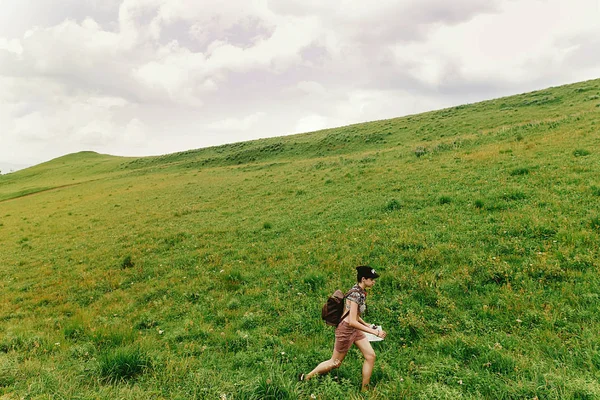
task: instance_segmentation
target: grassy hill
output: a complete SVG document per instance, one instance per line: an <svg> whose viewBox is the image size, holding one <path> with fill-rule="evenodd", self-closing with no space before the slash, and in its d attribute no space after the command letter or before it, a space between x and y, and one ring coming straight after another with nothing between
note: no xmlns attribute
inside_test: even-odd
<svg viewBox="0 0 600 400"><path fill-rule="evenodd" d="M373 377L374 390L363 398L474 399L600 399L600 207L600 79L510 97L410 116L292 136L246 142L155 157L125 158L82 152L0 177L0 394L4 398L57 399L168 399L359 398L361 356L353 349L340 370L304 384L295 383L296 372L309 370L332 354L333 330L320 321L320 307L330 292L353 285L355 265L372 264L383 275L369 295L367 321L382 324L390 336L374 346L378 356Z"/></svg>

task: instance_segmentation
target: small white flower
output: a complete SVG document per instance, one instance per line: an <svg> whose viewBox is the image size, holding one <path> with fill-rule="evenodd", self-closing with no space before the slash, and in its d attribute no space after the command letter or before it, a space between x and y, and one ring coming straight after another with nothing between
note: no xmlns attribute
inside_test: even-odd
<svg viewBox="0 0 600 400"><path fill-rule="evenodd" d="M312 399L316 399L317 398L315 394L311 394L310 397Z"/></svg>
<svg viewBox="0 0 600 400"><path fill-rule="evenodd" d="M60 344L61 343L57 342L53 345L58 346L60 346Z"/></svg>
<svg viewBox="0 0 600 400"><path fill-rule="evenodd" d="M159 335L161 335L165 332L163 330L158 330Z"/></svg>
<svg viewBox="0 0 600 400"><path fill-rule="evenodd" d="M283 351L282 350L281 355L285 355L285 352Z"/></svg>
<svg viewBox="0 0 600 400"><path fill-rule="evenodd" d="M517 319L516 318L516 322L521 323L522 321L523 320Z"/></svg>
<svg viewBox="0 0 600 400"><path fill-rule="evenodd" d="M461 385L464 383L462 382L464 381L460 380L457 382Z"/></svg>
<svg viewBox="0 0 600 400"><path fill-rule="evenodd" d="M227 395L223 393L223 394L220 395L220 400L225 400L227 399Z"/></svg>

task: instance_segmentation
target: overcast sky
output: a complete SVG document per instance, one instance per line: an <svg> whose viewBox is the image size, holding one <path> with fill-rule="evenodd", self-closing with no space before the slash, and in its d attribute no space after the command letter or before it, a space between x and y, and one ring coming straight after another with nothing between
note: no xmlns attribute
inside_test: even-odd
<svg viewBox="0 0 600 400"><path fill-rule="evenodd" d="M3 172L43 162L68 153L85 150L117 155L155 155L238 141L282 135L399 116L600 77L600 0L379 0L375 1L261 0L0 0L0 168Z"/></svg>

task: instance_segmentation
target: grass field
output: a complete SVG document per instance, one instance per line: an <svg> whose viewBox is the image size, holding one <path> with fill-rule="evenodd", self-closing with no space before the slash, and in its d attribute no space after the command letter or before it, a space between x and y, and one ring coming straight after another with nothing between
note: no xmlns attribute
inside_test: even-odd
<svg viewBox="0 0 600 400"><path fill-rule="evenodd" d="M0 177L0 395L2 399L395 399L600 399L600 79L440 111L286 137L267 139L147 158L125 158L82 152ZM371 393L359 394L362 359L354 348L341 368L324 377L300 384L294 379L331 355L334 331L320 320L320 307L332 291L353 285L355 265L372 264L382 275L369 295L367 321L382 324L390 336L373 346L378 354Z"/></svg>

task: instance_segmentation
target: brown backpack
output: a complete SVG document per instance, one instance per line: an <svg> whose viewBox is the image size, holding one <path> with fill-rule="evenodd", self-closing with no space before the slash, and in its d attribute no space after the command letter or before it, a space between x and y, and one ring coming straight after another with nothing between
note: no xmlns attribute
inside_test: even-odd
<svg viewBox="0 0 600 400"><path fill-rule="evenodd" d="M342 320L350 313L348 312L343 314L344 307L344 303L346 298L352 291L351 289L345 296L341 290L336 290L327 300L322 309L322 318L327 325L337 327Z"/></svg>

